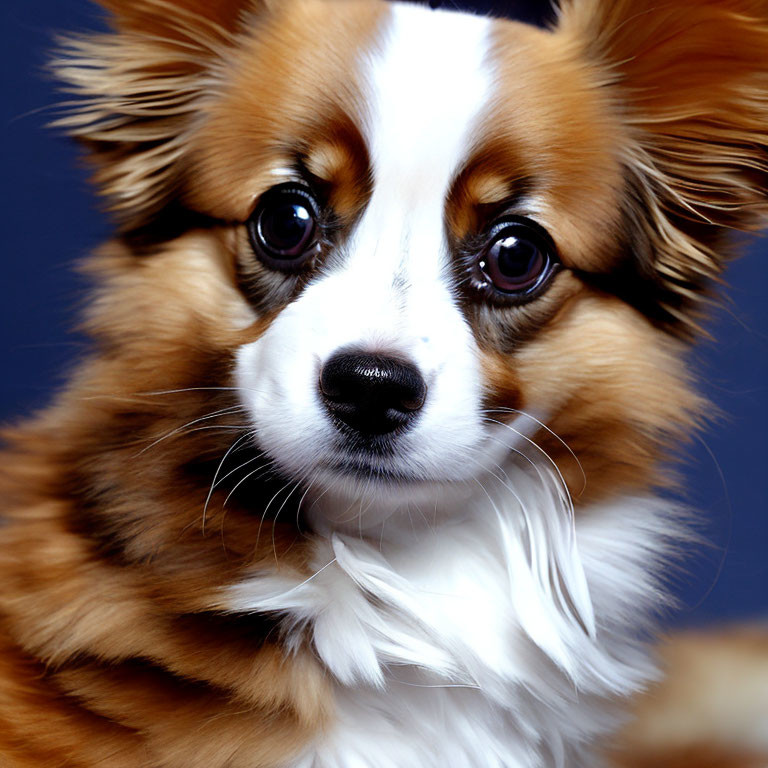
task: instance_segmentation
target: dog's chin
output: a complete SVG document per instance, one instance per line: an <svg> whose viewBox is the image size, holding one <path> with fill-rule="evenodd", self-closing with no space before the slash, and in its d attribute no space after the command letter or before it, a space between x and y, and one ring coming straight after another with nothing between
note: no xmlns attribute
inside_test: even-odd
<svg viewBox="0 0 768 768"><path fill-rule="evenodd" d="M317 531L333 531L380 536L382 524L395 519L407 519L411 527L434 524L436 515L446 516L449 507L453 510L458 499L469 497L468 485L438 478L424 478L405 472L366 468L355 462L347 466L334 466L320 471L316 483L317 493L309 493L304 515L310 526Z"/></svg>
<svg viewBox="0 0 768 768"><path fill-rule="evenodd" d="M326 533L330 531L361 533L378 531L385 521L402 516L424 518L418 510L428 510L430 515L434 515L437 509L447 510L469 496L468 490L471 486L467 479L459 480L410 466L406 461L397 461L374 454L356 452L349 453L336 452L332 455L318 459L303 501L303 517L312 529Z"/></svg>

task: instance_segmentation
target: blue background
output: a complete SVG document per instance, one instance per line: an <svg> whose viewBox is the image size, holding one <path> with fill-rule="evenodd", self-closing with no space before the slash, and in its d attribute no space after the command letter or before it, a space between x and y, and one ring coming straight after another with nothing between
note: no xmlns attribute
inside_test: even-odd
<svg viewBox="0 0 768 768"><path fill-rule="evenodd" d="M43 69L55 32L102 29L102 14L86 0L3 0L0 53L2 77L2 215L3 268L0 277L2 296L0 303L0 418L4 423L47 403L83 342L71 332L83 286L71 269L74 263L107 236L110 228L87 184L87 174L74 146L43 126L52 118L51 106L63 98ZM768 312L764 298L768 292L768 242L758 238L727 272L729 302L715 312L709 325L716 342L701 343L694 352L695 366L702 374L703 390L724 414L689 450L684 467L688 502L699 511L712 546L687 562L687 572L676 585L683 607L670 621L685 624L768 617L768 396ZM511 7L511 3L468 0L464 5L501 10ZM537 10L518 3L519 14Z"/></svg>

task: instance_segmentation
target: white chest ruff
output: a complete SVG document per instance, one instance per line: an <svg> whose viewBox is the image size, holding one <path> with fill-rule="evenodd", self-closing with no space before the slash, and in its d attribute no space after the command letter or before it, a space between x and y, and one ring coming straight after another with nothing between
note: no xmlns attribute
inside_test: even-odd
<svg viewBox="0 0 768 768"><path fill-rule="evenodd" d="M238 585L230 595L235 610L279 611L285 615L289 636L298 639L309 628L315 650L336 681L336 720L298 766L305 768L531 768L595 766L587 756L596 738L616 725L616 698L641 688L653 673L638 637L649 626L660 595L655 575L676 531L675 510L668 502L650 498L627 498L580 511L575 529L561 498L523 472L515 481L515 494L481 495L463 517L433 525L432 520L392 523L397 530L378 543L333 533L317 542L316 574L304 582L265 576Z"/></svg>

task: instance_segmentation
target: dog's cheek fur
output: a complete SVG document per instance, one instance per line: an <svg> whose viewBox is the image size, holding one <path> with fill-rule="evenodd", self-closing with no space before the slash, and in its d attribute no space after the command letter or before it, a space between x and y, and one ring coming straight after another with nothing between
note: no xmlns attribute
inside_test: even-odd
<svg viewBox="0 0 768 768"><path fill-rule="evenodd" d="M533 196L539 192L537 212L554 236L564 264L584 281L583 290L565 296L560 278L543 298L511 314L521 322L505 323L485 312L485 329L474 322L484 348L489 407L525 410L545 419L552 432L541 429L526 449L538 454L540 446L559 465L572 492L582 504L621 490L639 490L671 482L659 464L693 430L706 407L692 389L685 367L685 349L657 327L686 337L695 325L706 286L722 270L730 228L747 229L759 225L766 215L768 94L766 2L758 0L655 3L576 1L564 2L553 37L521 37L513 27L498 30L506 43L498 49L501 66L521 70L521 59L535 61L545 49L552 83L564 76L575 85L560 90L581 95L571 106L567 141L557 119L552 124L560 151L546 154L548 184L536 188L535 175L523 171L543 165L532 160L540 150L532 139L510 141ZM538 136L540 131L519 129L515 110L493 127L513 135ZM533 100L527 110L545 130L555 106L544 109ZM591 137L578 127L599 126ZM555 312L546 310L552 299L562 306ZM657 329L625 304L640 310ZM577 205L587 189L589 204ZM514 104L530 97L514 94ZM588 157L592 167L577 165ZM569 147L579 147L569 161ZM603 232L613 244L598 239ZM519 79L508 77L511 89Z"/></svg>
<svg viewBox="0 0 768 768"><path fill-rule="evenodd" d="M0 753L41 755L38 765L96 766L112 754L114 765L212 766L226 760L231 767L280 766L297 754L330 717L331 697L323 671L308 649L286 651L275 623L259 617L228 618L219 612L221 589L259 571L306 575L309 546L292 524L265 518L276 483L259 483L264 498L251 498L247 482L231 499L228 494L247 472L266 464L250 443L248 421L231 386L236 349L260 338L272 316L256 314L238 290L237 253L243 242L231 226L195 231L159 247L131 249L135 231L163 227L175 214L168 202L223 203L211 213L242 221L264 186L239 186L240 170L263 166L270 141L284 150L285 125L298 125L312 90L321 101L332 88L328 82L305 83L296 75L287 108L274 107L285 119L267 126L232 120L232 103L222 111L226 135L207 133L215 162L231 127L238 142L257 137L239 157L225 156L226 167L208 168L205 140L195 147L197 183L215 178L214 191L237 189L243 198L190 193L189 175L193 133L219 88L223 62L239 45L254 46L239 24L251 10L250 29L260 29L262 3L182 3L171 24L163 2L104 3L116 13L117 34L70 40L55 68L86 100L79 113L60 122L89 147L99 186L130 240L110 244L84 266L97 285L83 324L96 343L92 355L80 365L67 392L44 415L8 434L2 481L7 506L0 572L4 585L0 609L19 666L0 682ZM279 22L260 64L275 67L300 33L311 57L312 13L319 14L318 4L293 3L297 25L282 36ZM338 12L340 35L356 25L367 31L384 6L372 4L358 16ZM244 73L239 93L253 119L263 70ZM245 469L212 488L220 460L240 441L232 461ZM348 56L334 72L347 83L355 47L332 39L324 44ZM291 164L296 146L274 156Z"/></svg>
<svg viewBox="0 0 768 768"><path fill-rule="evenodd" d="M298 573L306 571L308 555L293 526L259 521L234 498L225 506L228 483L209 495L211 472L234 440L248 431L231 387L232 360L239 345L257 339L270 320L255 318L233 284L230 231L192 233L147 257L137 257L115 242L87 266L99 286L86 320L100 353L81 366L69 390L54 407L28 425L6 435L11 447L4 460L2 483L8 504L0 570L4 585L0 605L6 628L22 651L49 667L43 674L30 659L0 685L28 687L38 713L51 711L52 726L34 739L24 732L23 713L0 712L8 732L59 755L71 755L72 765L91 766L96 760L73 748L55 724L58 698L35 693L41 673L54 688L123 726L105 725L101 731L107 749L129 753L134 732L170 765L211 765L189 752L193 719L216 715L209 748L233 754L232 765L277 765L300 748L328 716L326 684L314 659L303 651L288 657L268 619L228 620L216 612L220 589L261 568ZM94 727L95 718L72 706L72 726ZM184 704L192 682L196 680L198 704ZM131 659L151 664L147 670L121 667ZM231 710L234 716L217 722L222 712ZM163 703L153 700L158 689L164 691ZM223 410L214 420L196 421ZM103 662L118 666L108 673Z"/></svg>
<svg viewBox="0 0 768 768"><path fill-rule="evenodd" d="M695 427L704 404L693 388L684 365L682 344L659 332L642 315L616 299L585 288L569 300L558 316L512 356L485 351L484 367L490 407L496 409L495 418L508 422L519 412L529 413L529 424L523 415L522 427L534 437L520 448L533 460L553 462L562 474L572 495L580 506L599 501L618 493L646 491L671 480L662 470L663 456ZM532 418L540 418L548 427L540 430Z"/></svg>

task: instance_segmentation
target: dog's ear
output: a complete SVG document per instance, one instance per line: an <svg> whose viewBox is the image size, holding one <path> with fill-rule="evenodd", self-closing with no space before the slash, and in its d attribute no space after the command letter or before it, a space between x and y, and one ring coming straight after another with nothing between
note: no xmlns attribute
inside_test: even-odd
<svg viewBox="0 0 768 768"><path fill-rule="evenodd" d="M264 11L269 0L97 0L110 14L111 32L61 38L52 66L57 77L65 83L65 91L77 98L65 104L66 113L54 123L85 144L95 168L94 180L125 232L145 226L178 194L183 181L189 130L204 101L216 90L223 57L237 44L238 31Z"/></svg>
<svg viewBox="0 0 768 768"><path fill-rule="evenodd" d="M620 115L629 139L623 162L627 173L626 210L631 248L647 252L639 255L665 289L665 311L687 324L690 310L710 280L720 272L728 231L756 229L768 220L768 0L563 0L557 29L589 64Z"/></svg>
<svg viewBox="0 0 768 768"><path fill-rule="evenodd" d="M254 6L256 1L240 0L95 0L112 14L117 28L151 35L166 34L173 38L194 38L201 34L208 36L235 31L242 18L243 12Z"/></svg>

